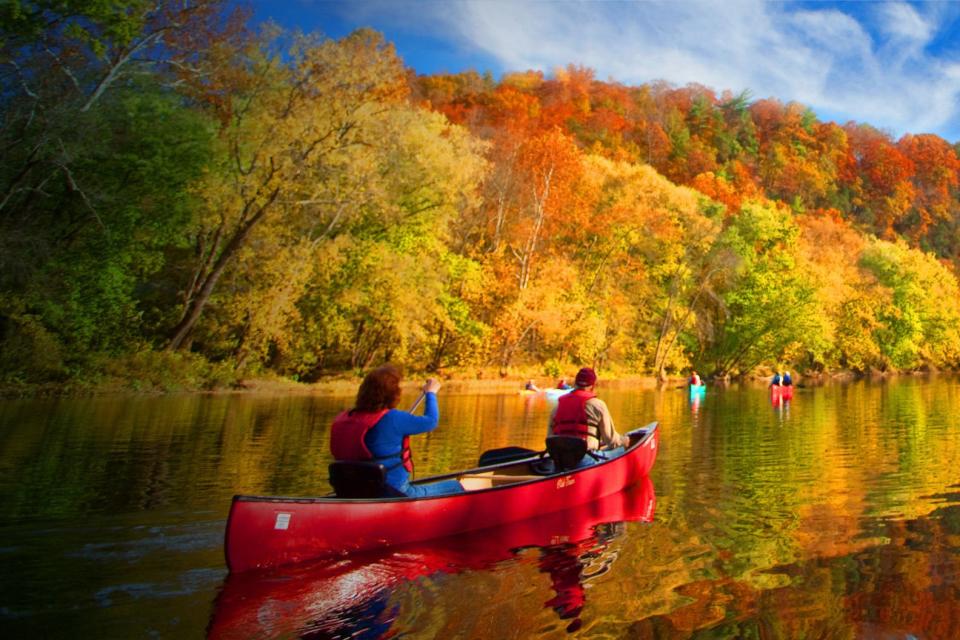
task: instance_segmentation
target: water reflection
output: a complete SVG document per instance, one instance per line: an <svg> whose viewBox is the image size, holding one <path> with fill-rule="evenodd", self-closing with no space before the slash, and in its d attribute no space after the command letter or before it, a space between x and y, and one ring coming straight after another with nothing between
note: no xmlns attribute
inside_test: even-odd
<svg viewBox="0 0 960 640"><path fill-rule="evenodd" d="M549 575L555 595L544 603L546 607L552 608L562 621L571 620L566 627L567 633L579 630L582 625L580 615L586 603L586 583L607 573L620 554L617 549L610 547L610 542L623 535L625 528L623 522L598 524L592 537L577 542L542 547L539 562L540 571Z"/></svg>
<svg viewBox="0 0 960 640"><path fill-rule="evenodd" d="M695 413L686 389L600 388L620 431L657 419L661 422L661 450L651 475L657 489L657 518L648 525L633 525L607 539L604 526L576 535L537 536L535 546L510 552L499 546L476 567L455 548L431 567L417 551L356 563L282 574L247 596L256 603L250 629L291 628L300 635L337 627L325 603L342 595L309 594L312 585L323 581L349 589L351 567L360 598L343 603L342 618L364 619L393 636L481 638L563 638L569 624L581 624L578 637L684 638L915 637L955 639L960 622L960 514L957 463L960 458L960 385L956 376L942 375L797 387L792 403L772 407L768 387L743 383L711 387ZM327 492L329 422L353 397L182 396L0 401L0 551L5 579L0 580L0 638L180 638L200 636L210 623L214 597L238 592L230 579L224 589L223 524L233 493L315 495ZM441 428L413 439L420 474L472 467L481 451L512 445L541 449L550 407L545 397L440 393ZM298 626L283 627L289 609ZM301 599L276 583L303 590Z"/></svg>
<svg viewBox="0 0 960 640"><path fill-rule="evenodd" d="M524 550L539 550L538 569L549 575L555 595L544 604L554 609L562 620L572 620L567 627L570 632L580 627L579 616L586 600L585 583L607 572L618 555L610 543L626 534L625 522L652 522L656 501L653 484L648 477L639 485L589 504L530 520L385 552L350 557L339 561L291 567L267 573L229 575L217 600L208 630L209 639L298 637L303 638L376 638L388 633L402 612L393 599L394 592L417 580L438 575L502 570L504 562L515 562ZM462 602L464 608L476 607L478 602ZM446 611L446 615L456 618L457 611Z"/></svg>
<svg viewBox="0 0 960 640"><path fill-rule="evenodd" d="M960 626L960 593L957 588L960 573L960 494L937 494L930 498L953 502L920 519L872 519L864 524L883 542L868 540L837 541L847 552L828 552L745 572L729 571L703 579L687 580L675 590L684 600L668 612L659 612L634 623L623 637L640 638L849 638L956 640Z"/></svg>
<svg viewBox="0 0 960 640"><path fill-rule="evenodd" d="M690 387L689 392L689 396L692 418L694 426L696 426L698 422L698 418L701 402L703 401L705 394L705 387L693 388L695 387Z"/></svg>
<svg viewBox="0 0 960 640"><path fill-rule="evenodd" d="M791 400L781 397L771 400L778 418L779 423L782 427L790 418L790 412Z"/></svg>

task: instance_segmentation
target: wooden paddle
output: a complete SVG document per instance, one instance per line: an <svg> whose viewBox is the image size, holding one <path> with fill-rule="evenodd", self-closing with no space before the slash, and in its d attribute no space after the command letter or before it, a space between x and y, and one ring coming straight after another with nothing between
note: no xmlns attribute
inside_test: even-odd
<svg viewBox="0 0 960 640"><path fill-rule="evenodd" d="M418 397L411 407L409 413L413 413L421 403L425 397L426 392L422 390ZM409 473L409 479L412 481L414 477L414 472L412 469ZM411 459L411 464L413 464L412 461Z"/></svg>
<svg viewBox="0 0 960 640"><path fill-rule="evenodd" d="M413 413L421 403L425 397L426 392L422 391L418 397L409 410L409 413Z"/></svg>

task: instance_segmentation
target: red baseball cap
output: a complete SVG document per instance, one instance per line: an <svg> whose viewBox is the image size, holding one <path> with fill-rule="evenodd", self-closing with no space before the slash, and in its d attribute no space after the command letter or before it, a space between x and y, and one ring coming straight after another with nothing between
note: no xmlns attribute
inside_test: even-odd
<svg viewBox="0 0 960 640"><path fill-rule="evenodd" d="M584 367L579 370L576 376L575 381L576 386L583 387L594 386L597 380L597 376L594 370L588 367Z"/></svg>

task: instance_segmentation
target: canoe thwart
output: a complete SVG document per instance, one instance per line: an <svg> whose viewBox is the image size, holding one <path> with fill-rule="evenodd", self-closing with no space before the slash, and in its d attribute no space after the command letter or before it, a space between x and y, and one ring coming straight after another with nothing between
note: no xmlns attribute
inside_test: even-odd
<svg viewBox="0 0 960 640"><path fill-rule="evenodd" d="M488 474L478 473L476 474L465 474L459 477L462 479L479 479L495 481L517 482L533 480L539 480L543 479L543 476L537 475L520 475L498 474Z"/></svg>

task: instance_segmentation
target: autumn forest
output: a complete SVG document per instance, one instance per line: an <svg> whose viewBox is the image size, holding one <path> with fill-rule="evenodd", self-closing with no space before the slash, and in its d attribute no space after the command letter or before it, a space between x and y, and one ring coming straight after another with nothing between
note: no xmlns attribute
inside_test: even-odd
<svg viewBox="0 0 960 640"><path fill-rule="evenodd" d="M269 373L307 382L393 360L414 371L537 370L552 376L584 363L606 371L667 377L695 368L706 375L735 376L782 366L808 373L952 368L960 362L960 148L933 134L893 136L866 123L821 121L807 106L711 87L654 82L630 87L574 64L550 73L417 75L376 31L362 30L340 40L251 26L246 15L215 0L32 0L0 6L0 383L14 385L122 378L203 386Z"/></svg>

